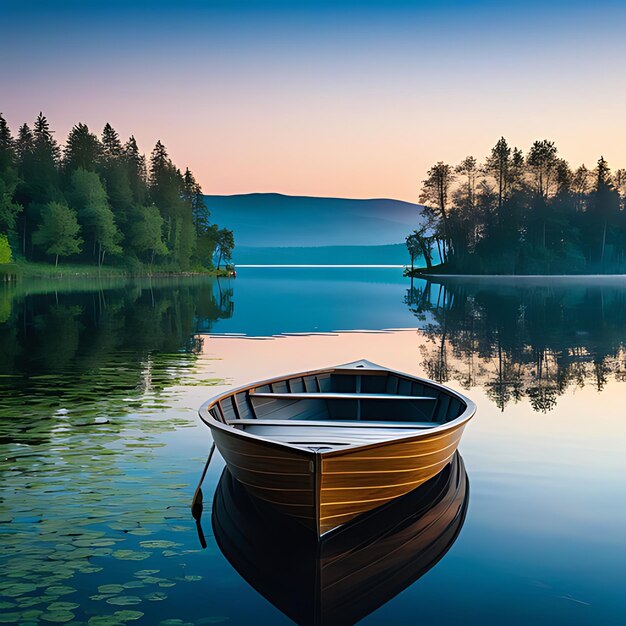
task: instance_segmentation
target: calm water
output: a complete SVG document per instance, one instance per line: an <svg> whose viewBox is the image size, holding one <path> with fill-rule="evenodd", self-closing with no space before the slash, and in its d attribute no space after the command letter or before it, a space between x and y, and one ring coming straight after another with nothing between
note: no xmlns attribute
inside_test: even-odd
<svg viewBox="0 0 626 626"><path fill-rule="evenodd" d="M203 400L230 385L290 371L366 358L400 370L428 375L472 396L479 412L464 434L454 480L445 478L384 515L325 549L345 556L338 561L342 619L374 624L457 623L622 624L626 621L626 435L623 400L626 389L626 279L524 280L447 280L445 285L405 280L398 269L249 269L231 281L191 278L174 280L27 282L0 289L0 623L143 624L288 624L314 611L313 567L315 550L297 530L249 502L215 457L204 484L203 547L188 508L210 446L209 432L197 422L196 409ZM380 528L391 529L368 584L355 584L360 545L366 561L381 548ZM428 527L428 537L408 544L400 533Z"/></svg>

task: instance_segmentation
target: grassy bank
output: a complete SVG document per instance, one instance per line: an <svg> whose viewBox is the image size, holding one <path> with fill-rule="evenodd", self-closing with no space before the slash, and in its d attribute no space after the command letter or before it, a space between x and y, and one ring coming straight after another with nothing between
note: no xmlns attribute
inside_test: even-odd
<svg viewBox="0 0 626 626"><path fill-rule="evenodd" d="M217 270L200 269L184 272L172 271L165 267L155 266L145 266L139 265L132 268L120 266L96 266L89 264L60 264L56 267L51 264L18 260L12 264L0 265L0 280L9 280L25 278L48 278L52 279L78 277L82 278L89 277L120 277L189 275L230 276L230 271L224 268Z"/></svg>

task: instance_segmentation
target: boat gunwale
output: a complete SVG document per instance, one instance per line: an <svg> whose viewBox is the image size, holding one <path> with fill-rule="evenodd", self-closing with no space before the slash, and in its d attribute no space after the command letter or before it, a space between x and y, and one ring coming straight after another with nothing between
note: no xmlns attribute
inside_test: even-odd
<svg viewBox="0 0 626 626"><path fill-rule="evenodd" d="M218 403L237 394L265 385L300 377L339 372L353 372L346 367L360 361L346 364L320 368L273 377L265 380L248 383L213 396L201 405L198 412L201 420L208 426L243 439L249 439L268 444L279 449L300 453L309 459L313 456L328 458L359 450L368 450L389 445L391 443L406 443L416 440L429 438L465 425L474 416L477 407L473 401L464 395L446 386L426 378L409 374L372 363L375 367L356 369L353 373L379 371L407 378L447 393L463 403L466 407L459 416L450 421L423 431L376 442L347 445L338 449L318 450L275 440L238 429L232 425L220 422L210 414L210 410Z"/></svg>

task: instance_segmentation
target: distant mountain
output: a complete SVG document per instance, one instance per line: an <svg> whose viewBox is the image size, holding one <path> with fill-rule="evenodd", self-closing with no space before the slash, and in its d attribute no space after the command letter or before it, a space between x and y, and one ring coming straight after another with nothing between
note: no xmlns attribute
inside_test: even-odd
<svg viewBox="0 0 626 626"><path fill-rule="evenodd" d="M207 205L210 209L212 221L234 230L237 247L372 246L403 243L406 235L420 223L422 206L392 199L352 199L259 194L224 196L206 196Z"/></svg>
<svg viewBox="0 0 626 626"><path fill-rule="evenodd" d="M253 247L247 246L237 247L235 259L237 264L286 265L301 265L305 264L320 265L401 265L411 263L405 244L389 244L378 246L323 246L315 247L311 246L301 247Z"/></svg>

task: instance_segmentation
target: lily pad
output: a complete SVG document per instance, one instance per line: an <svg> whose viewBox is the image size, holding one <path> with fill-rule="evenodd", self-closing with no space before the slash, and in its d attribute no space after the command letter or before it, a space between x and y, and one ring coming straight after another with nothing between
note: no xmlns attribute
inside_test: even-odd
<svg viewBox="0 0 626 626"><path fill-rule="evenodd" d="M75 616L74 614L68 611L49 611L51 612L43 613L40 617L42 620L55 623L65 623L73 620Z"/></svg>
<svg viewBox="0 0 626 626"><path fill-rule="evenodd" d="M76 603L66 602L55 602L51 604L47 607L49 612L60 611L71 611L79 607L80 605Z"/></svg>
<svg viewBox="0 0 626 626"><path fill-rule="evenodd" d="M98 592L101 594L118 594L124 592L124 587L119 584L105 584L98 587Z"/></svg>
<svg viewBox="0 0 626 626"><path fill-rule="evenodd" d="M167 594L163 592L152 592L143 597L148 600L151 601L161 601L167 599Z"/></svg>
<svg viewBox="0 0 626 626"><path fill-rule="evenodd" d="M57 586L53 586L49 587L45 590L46 594L60 596L71 594L76 592L77 590L69 586L61 585Z"/></svg>
<svg viewBox="0 0 626 626"><path fill-rule="evenodd" d="M123 584L123 588L129 589L134 588L140 588L145 587L145 583L140 580L135 580L137 581L130 581Z"/></svg>
<svg viewBox="0 0 626 626"><path fill-rule="evenodd" d="M138 604L142 602L142 599L136 596L115 596L107 599L106 602L109 604L117 606L125 606Z"/></svg>
<svg viewBox="0 0 626 626"><path fill-rule="evenodd" d="M144 614L143 612L130 610L124 610L120 611L115 611L114 616L124 622L136 620L141 618Z"/></svg>
<svg viewBox="0 0 626 626"><path fill-rule="evenodd" d="M118 626L123 625L123 621L114 615L103 615L91 617L88 621L88 626Z"/></svg>
<svg viewBox="0 0 626 626"><path fill-rule="evenodd" d="M146 540L140 542L140 545L145 548L152 549L166 548L177 547L182 544L176 542L164 540Z"/></svg>
<svg viewBox="0 0 626 626"><path fill-rule="evenodd" d="M136 572L135 572L134 576L138 577L151 576L155 574L160 572L160 570L156 569L151 570L147 569L143 569L145 570L140 570Z"/></svg>
<svg viewBox="0 0 626 626"><path fill-rule="evenodd" d="M143 560L150 557L152 553L130 550L117 550L112 553L113 557L120 560L132 560L134 561Z"/></svg>
<svg viewBox="0 0 626 626"><path fill-rule="evenodd" d="M36 590L37 586L33 584L25 583L13 583L2 591L2 594L8 597L17 597Z"/></svg>

